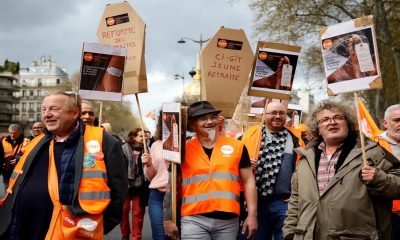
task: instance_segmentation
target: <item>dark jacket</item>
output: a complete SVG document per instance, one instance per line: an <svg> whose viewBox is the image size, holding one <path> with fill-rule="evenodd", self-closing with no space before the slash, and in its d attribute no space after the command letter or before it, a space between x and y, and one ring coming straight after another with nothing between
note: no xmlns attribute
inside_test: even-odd
<svg viewBox="0 0 400 240"><path fill-rule="evenodd" d="M104 233L106 234L112 230L115 226L121 222L123 202L127 191L127 184L126 167L123 160L123 155L121 145L114 137L107 133L104 132L102 145L107 172L108 185L111 191L111 201L104 213ZM48 151L48 148L42 148L42 146L47 145L53 137L47 133L46 135L32 150L27 157L23 170L23 174L18 177L13 190L14 194L11 194L0 208L0 236L3 235L8 228L11 222L14 205L19 193L20 185L23 184L25 178L31 169L30 167L35 160L40 151ZM75 156L75 173L73 197L72 204L67 207L73 216L84 216L86 213L80 206L78 202L78 191L83 162L83 150L85 125L80 120L79 127L79 140L76 142L77 146Z"/></svg>

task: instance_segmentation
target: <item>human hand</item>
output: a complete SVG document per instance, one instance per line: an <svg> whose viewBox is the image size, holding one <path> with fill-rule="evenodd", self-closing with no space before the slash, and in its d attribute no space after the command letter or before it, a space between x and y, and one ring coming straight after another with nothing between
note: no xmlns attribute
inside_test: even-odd
<svg viewBox="0 0 400 240"><path fill-rule="evenodd" d="M224 123L225 119L224 117L219 115L217 120L218 126L219 131L218 129L219 136L220 135L224 135Z"/></svg>
<svg viewBox="0 0 400 240"><path fill-rule="evenodd" d="M143 165L146 165L144 166L148 167L152 165L151 155L148 153L143 153L141 157Z"/></svg>
<svg viewBox="0 0 400 240"><path fill-rule="evenodd" d="M361 177L364 183L367 184L368 184L373 181L376 172L376 168L372 167L373 166L364 165L361 170Z"/></svg>
<svg viewBox="0 0 400 240"><path fill-rule="evenodd" d="M245 233L247 229L248 231L247 239L251 239L252 236L256 233L258 226L257 218L256 216L248 215L248 216L244 222L243 225L242 230L242 234L246 234Z"/></svg>
<svg viewBox="0 0 400 240"><path fill-rule="evenodd" d="M166 236L167 236L172 240L178 240L179 238L179 232L177 226L170 220L166 221L163 221L164 229Z"/></svg>
<svg viewBox="0 0 400 240"><path fill-rule="evenodd" d="M254 170L256 170L258 164L258 160L256 159L250 159L251 163L251 168Z"/></svg>

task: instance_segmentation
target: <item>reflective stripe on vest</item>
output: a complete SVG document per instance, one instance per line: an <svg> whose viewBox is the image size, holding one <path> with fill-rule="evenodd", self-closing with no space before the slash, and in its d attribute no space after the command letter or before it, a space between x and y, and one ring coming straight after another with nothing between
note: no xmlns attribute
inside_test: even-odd
<svg viewBox="0 0 400 240"><path fill-rule="evenodd" d="M228 199L236 201L240 202L239 201L239 196L236 195L230 192L212 191L212 192L206 194L202 194L186 197L183 198L182 203L182 204L198 202L208 200L212 198Z"/></svg>
<svg viewBox="0 0 400 240"><path fill-rule="evenodd" d="M206 181L214 179L222 179L234 181L239 181L239 180L238 176L235 175L230 173L220 172L213 172L215 173L211 173L211 177L209 174L203 174L195 176L187 177L189 178L182 179L182 186L184 186L195 183L203 181Z"/></svg>
<svg viewBox="0 0 400 240"><path fill-rule="evenodd" d="M185 161L181 164L182 174L182 200L181 215L185 216L210 212L215 211L221 211L233 213L239 215L240 211L239 196L240 196L239 177L239 163L241 158L244 145L239 141L220 136L216 142L210 160L205 153L198 139L193 139L186 143L186 152Z"/></svg>
<svg viewBox="0 0 400 240"><path fill-rule="evenodd" d="M18 144L13 148L11 143L5 140L7 139L5 137L2 142L4 153L4 158L11 157L9 156L13 156L15 157L20 150L22 145L21 143Z"/></svg>

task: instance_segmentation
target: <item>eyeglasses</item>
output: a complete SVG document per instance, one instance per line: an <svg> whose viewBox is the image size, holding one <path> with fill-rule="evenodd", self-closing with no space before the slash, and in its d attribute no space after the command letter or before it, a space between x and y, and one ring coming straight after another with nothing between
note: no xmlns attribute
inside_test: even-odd
<svg viewBox="0 0 400 240"><path fill-rule="evenodd" d="M274 111L273 112L267 113L265 113L269 115L278 116L278 115L281 116L285 116L287 113L283 111L278 112Z"/></svg>
<svg viewBox="0 0 400 240"><path fill-rule="evenodd" d="M82 113L81 111L81 116L83 116L87 114L90 116L94 116L94 112L92 111L83 111Z"/></svg>
<svg viewBox="0 0 400 240"><path fill-rule="evenodd" d="M335 123L340 122L345 120L345 117L340 115L336 115L332 117L325 117L317 121L317 124L327 124L331 123L331 121L332 119Z"/></svg>

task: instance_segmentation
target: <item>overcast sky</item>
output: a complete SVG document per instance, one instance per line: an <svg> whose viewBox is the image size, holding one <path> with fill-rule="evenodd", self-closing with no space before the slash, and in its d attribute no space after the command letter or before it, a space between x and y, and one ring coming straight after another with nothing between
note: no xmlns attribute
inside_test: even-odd
<svg viewBox="0 0 400 240"><path fill-rule="evenodd" d="M253 15L248 6L248 1L238 0L233 1L223 0L143 0L139 1L128 1L146 23L146 64L148 76L148 93L140 94L141 105L143 114L158 106L163 102L171 101L182 93L182 81L174 80L174 74L185 74L187 84L191 79L188 73L196 64L196 55L199 50L199 44L188 41L184 44L178 44L177 40L181 37L188 37L199 40L201 34L206 39L212 37L221 26L232 28L243 29L246 33L253 50L257 41L252 38ZM66 68L70 75L79 70L82 46L83 42L98 42L96 32L106 4L120 2L122 1L86 0L58 0L1 0L0 5L1 12L0 17L0 66L7 59L20 62L22 67L28 67L34 58L45 55L49 56L61 66ZM125 99L126 101L134 101L134 97Z"/></svg>

